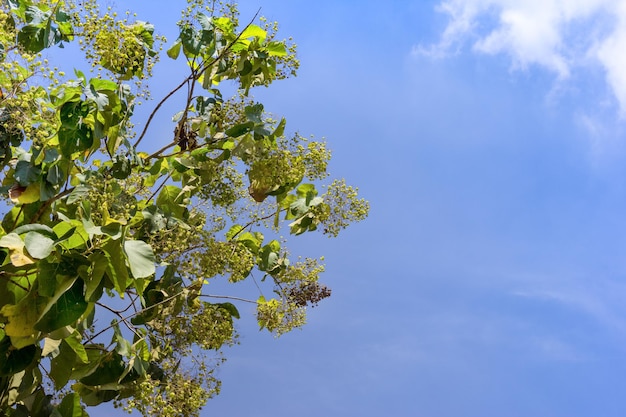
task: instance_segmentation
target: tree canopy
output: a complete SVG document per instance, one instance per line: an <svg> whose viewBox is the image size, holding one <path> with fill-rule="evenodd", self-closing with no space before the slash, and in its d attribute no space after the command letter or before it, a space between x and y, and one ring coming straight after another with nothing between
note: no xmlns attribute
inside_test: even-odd
<svg viewBox="0 0 626 417"><path fill-rule="evenodd" d="M235 322L241 302L255 305L259 327L279 335L304 324L306 309L330 295L330 289L318 282L324 260L311 258L291 260L282 230L294 235L317 231L333 237L352 222L364 219L369 206L343 179L328 180L327 165L331 155L325 143L286 132L286 119L273 117L251 95L252 89L295 75L299 65L292 41L278 38L276 24L255 16L242 23L235 4L189 0L177 24L179 37L169 44L152 25L128 13L119 14L93 0L3 0L0 9L0 165L2 172L0 242L0 415L84 417L89 407L107 402L148 415L196 416L200 407L220 389L213 372L223 358L219 349L236 341ZM148 87L154 65L162 58L181 62L170 91L161 98L151 99ZM158 149L150 149L155 117L165 102L174 102L180 111L172 116L170 138ZM218 278L232 283L246 281L260 293L256 299L210 294L207 283ZM72 62L63 54L82 52L83 71L62 66Z"/></svg>

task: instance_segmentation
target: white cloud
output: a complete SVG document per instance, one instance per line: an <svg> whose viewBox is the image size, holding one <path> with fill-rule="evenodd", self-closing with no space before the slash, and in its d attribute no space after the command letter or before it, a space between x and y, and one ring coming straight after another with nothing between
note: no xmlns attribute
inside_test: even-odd
<svg viewBox="0 0 626 417"><path fill-rule="evenodd" d="M524 290L513 292L516 296L548 301L567 306L588 316L593 318L601 325L622 341L626 340L626 306L625 288L624 284L588 277L586 283L577 283L573 281L568 284L561 283L552 289L548 288L528 291Z"/></svg>
<svg viewBox="0 0 626 417"><path fill-rule="evenodd" d="M619 105L621 116L626 116L626 31L626 0L442 0L436 9L449 16L449 20L438 44L428 48L421 46L415 48L415 53L441 57L457 50L470 41L475 52L487 54L505 54L511 58L513 69L525 69L534 65L542 67L554 73L560 82L570 78L573 72L582 67L598 65L604 70L607 84Z"/></svg>

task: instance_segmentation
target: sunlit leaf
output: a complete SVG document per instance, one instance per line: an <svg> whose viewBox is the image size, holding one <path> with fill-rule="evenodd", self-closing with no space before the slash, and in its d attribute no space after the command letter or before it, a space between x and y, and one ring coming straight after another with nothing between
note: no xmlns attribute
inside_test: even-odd
<svg viewBox="0 0 626 417"><path fill-rule="evenodd" d="M31 337L36 334L35 324L39 318L45 301L35 295L35 291L30 291L27 296L14 305L6 304L0 310L0 314L7 319L4 330L7 336L16 337Z"/></svg>
<svg viewBox="0 0 626 417"><path fill-rule="evenodd" d="M286 45L282 42L274 41L270 41L266 46L266 48L270 56L276 56L280 57L288 55L287 54Z"/></svg>
<svg viewBox="0 0 626 417"><path fill-rule="evenodd" d="M151 246L143 241L137 240L128 240L124 242L124 250L128 259L132 275L136 278L144 278L152 276L155 272L155 264L156 260Z"/></svg>
<svg viewBox="0 0 626 417"><path fill-rule="evenodd" d="M177 41L167 50L167 54L170 58L174 59L177 59L181 50L182 45L181 41Z"/></svg>
<svg viewBox="0 0 626 417"><path fill-rule="evenodd" d="M25 246L28 252L33 258L38 259L43 259L49 256L52 251L54 247L55 242L49 237L43 235L37 232L29 232L25 235L24 240Z"/></svg>

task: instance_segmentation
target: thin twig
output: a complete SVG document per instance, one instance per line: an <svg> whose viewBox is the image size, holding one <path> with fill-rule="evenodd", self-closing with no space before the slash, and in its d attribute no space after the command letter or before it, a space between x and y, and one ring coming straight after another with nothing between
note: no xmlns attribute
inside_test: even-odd
<svg viewBox="0 0 626 417"><path fill-rule="evenodd" d="M37 222L44 212L52 203L61 198L71 193L74 189L74 187L70 188L63 191L51 198L45 201L30 221L29 223L32 224L36 222Z"/></svg>
<svg viewBox="0 0 626 417"><path fill-rule="evenodd" d="M229 239L229 241L231 241L246 229L256 223L261 221L266 220L276 215L276 213L272 213L272 214L259 218L253 220L248 223L244 226ZM284 209L279 209L279 214L282 210Z"/></svg>
<svg viewBox="0 0 626 417"><path fill-rule="evenodd" d="M159 187L158 186L149 198L148 198L147 202L151 201L156 195L163 187L167 181L171 178L171 171L166 177Z"/></svg>
<svg viewBox="0 0 626 417"><path fill-rule="evenodd" d="M231 300L244 302L248 303L257 304L257 302L252 300L231 296L218 295L204 294L200 294L199 297L207 298L224 299L229 299Z"/></svg>
<svg viewBox="0 0 626 417"><path fill-rule="evenodd" d="M123 317L122 316L122 320L126 320L131 319L136 316L140 314L144 313L156 307L166 303L183 294L184 291L181 291L161 301L143 309ZM119 322L115 322L108 326L107 326L87 339L84 343L88 343L106 331L112 328Z"/></svg>
<svg viewBox="0 0 626 417"><path fill-rule="evenodd" d="M126 327L137 336L140 338L143 336L136 330L135 326L128 322L127 319L122 316L122 315L119 311L115 310L104 304L99 302L96 302L96 306L97 305L104 308L108 310L120 318L120 321L123 322Z"/></svg>

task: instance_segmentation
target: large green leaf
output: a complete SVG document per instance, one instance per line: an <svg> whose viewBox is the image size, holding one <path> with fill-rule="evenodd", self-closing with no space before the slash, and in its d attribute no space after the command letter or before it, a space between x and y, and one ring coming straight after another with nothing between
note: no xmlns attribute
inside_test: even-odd
<svg viewBox="0 0 626 417"><path fill-rule="evenodd" d="M69 280L63 285L59 285L55 294L46 307L42 316L35 325L35 328L47 333L75 323L86 310L88 305L84 295L84 284L83 280L74 278L74 280ZM67 288L70 283L71 287Z"/></svg>
<svg viewBox="0 0 626 417"><path fill-rule="evenodd" d="M254 127L254 123L252 122L245 122L247 123L238 124L226 130L225 133L227 135L234 138L239 137L251 131Z"/></svg>
<svg viewBox="0 0 626 417"><path fill-rule="evenodd" d="M128 272L128 268L125 261L125 256L122 250L121 244L121 240L110 240L104 248L104 253L108 260L106 272L119 294L122 294L131 283L130 277Z"/></svg>
<svg viewBox="0 0 626 417"><path fill-rule="evenodd" d="M43 260L39 262L38 281L38 287L39 295L46 297L53 297L56 289L56 277L59 267L59 263L51 263L47 260Z"/></svg>
<svg viewBox="0 0 626 417"><path fill-rule="evenodd" d="M56 240L62 247L68 250L78 248L87 244L89 240L89 236L85 229L83 224L81 221L73 219L73 220L61 222L54 226L53 230L60 237Z"/></svg>
<svg viewBox="0 0 626 417"><path fill-rule="evenodd" d="M60 109L60 114L61 126L58 132L58 137L62 155L67 158L72 158L73 153L86 150L92 147L94 138L93 131L84 121L90 112L89 107L86 103L78 102L65 102Z"/></svg>
<svg viewBox="0 0 626 417"><path fill-rule="evenodd" d="M99 386L119 382L123 376L126 369L126 365L121 355L115 352L109 352L100 358L98 366L95 371L81 379L80 382L85 385L92 386Z"/></svg>
<svg viewBox="0 0 626 417"><path fill-rule="evenodd" d="M226 310L231 316L235 318L240 319L240 314L238 310L234 304L226 302L227 303L222 303L214 304L217 306L222 309Z"/></svg>
<svg viewBox="0 0 626 417"><path fill-rule="evenodd" d="M285 44L282 42L274 41L272 41L267 44L266 48L270 56L277 56L281 57L287 55L287 50Z"/></svg>
<svg viewBox="0 0 626 417"><path fill-rule="evenodd" d="M36 291L32 290L15 305L6 304L0 310L0 314L6 318L4 329L5 333L12 338L13 345L19 348L33 343L31 339L29 342L28 338L34 338L38 332L34 327L43 309L43 299L37 296Z"/></svg>
<svg viewBox="0 0 626 417"><path fill-rule="evenodd" d="M260 270L270 273L275 272L273 271L281 265L279 264L280 257L279 253L280 249L280 245L277 240L273 240L263 247L259 255L259 260L258 265Z"/></svg>
<svg viewBox="0 0 626 417"><path fill-rule="evenodd" d="M267 32L263 29L257 25L253 24L251 24L247 26L247 28L240 34L240 39L244 39L252 37L259 38L260 41L262 41L266 38L267 34Z"/></svg>
<svg viewBox="0 0 626 417"><path fill-rule="evenodd" d="M84 364L88 364L88 356L85 347L82 343L82 335L76 330L74 330L73 333L65 338L64 341L76 354L79 361Z"/></svg>
<svg viewBox="0 0 626 417"><path fill-rule="evenodd" d="M26 25L19 31L18 35L17 40L20 45L24 47L27 51L35 53L39 52L46 47L46 32L45 28L39 27L35 25Z"/></svg>
<svg viewBox="0 0 626 417"><path fill-rule="evenodd" d="M186 195L181 188L171 185L166 185L162 190L157 197L156 204L161 211L167 215L173 216L179 219L183 219L186 209L185 201Z"/></svg>
<svg viewBox="0 0 626 417"><path fill-rule="evenodd" d="M124 250L127 256L133 278L146 278L152 276L155 272L155 264L156 260L151 246L145 242L138 240L128 240L124 242Z"/></svg>
<svg viewBox="0 0 626 417"><path fill-rule="evenodd" d="M54 248L55 243L52 239L37 232L28 232L24 239L25 246L28 252L33 258L38 259L43 259L48 257Z"/></svg>
<svg viewBox="0 0 626 417"><path fill-rule="evenodd" d="M115 390L107 390L92 388L79 383L78 383L73 386L75 390L80 396L83 403L88 406L95 406L105 402L111 401L119 395L119 391Z"/></svg>
<svg viewBox="0 0 626 417"><path fill-rule="evenodd" d="M10 338L5 336L0 342L0 376L11 376L27 368L35 358L37 351L37 347L34 345L27 346L20 349L16 349L12 346Z"/></svg>
<svg viewBox="0 0 626 417"><path fill-rule="evenodd" d="M109 260L105 254L101 252L98 252L90 255L89 259L92 263L88 273L84 279L86 283L85 295L85 299L89 301L96 301L99 296L102 292L102 279L109 266Z"/></svg>
<svg viewBox="0 0 626 417"><path fill-rule="evenodd" d="M27 224L22 226L18 227L13 230L13 233L20 234L20 235L25 233L32 232L36 232L52 239L57 239L57 236L53 229L48 226L41 224Z"/></svg>
<svg viewBox="0 0 626 417"><path fill-rule="evenodd" d="M63 399L59 405L58 404L57 411L60 413L61 417L88 417L88 415L82 407L80 397L77 393L68 393Z"/></svg>
<svg viewBox="0 0 626 417"><path fill-rule="evenodd" d="M180 40L178 40L166 51L167 55L171 58L175 60L179 55L181 48L182 44Z"/></svg>
<svg viewBox="0 0 626 417"><path fill-rule="evenodd" d="M41 173L41 168L32 165L30 161L25 161L23 160L16 163L15 172L13 176L18 182L21 186L25 187L34 182L38 181Z"/></svg>
<svg viewBox="0 0 626 417"><path fill-rule="evenodd" d="M50 361L50 369L49 374L53 381L56 389L59 390L63 388L67 383L70 380L77 356L74 350L63 340L59 348L59 354Z"/></svg>

